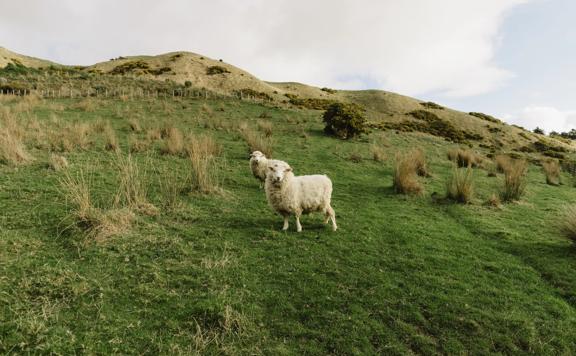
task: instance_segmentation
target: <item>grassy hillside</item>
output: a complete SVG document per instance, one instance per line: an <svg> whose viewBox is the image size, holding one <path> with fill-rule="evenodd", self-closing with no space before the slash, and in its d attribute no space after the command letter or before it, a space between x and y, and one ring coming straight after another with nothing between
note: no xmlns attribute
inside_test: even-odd
<svg viewBox="0 0 576 356"><path fill-rule="evenodd" d="M576 198L571 176L562 172L563 186L547 185L540 166L529 165L527 191L519 202L493 207L484 204L503 185L503 175L493 171L489 148L474 147L485 158L485 168L474 168L473 176L476 194L470 205L455 204L444 200L445 185L454 168L446 156L450 149L465 147L425 133L376 129L364 138L345 142L323 135L320 112L279 105L232 100L84 99L40 100L32 98L0 98L2 164L0 170L0 351L4 353L76 353L375 354L525 354L571 354L576 352L576 249L558 232L565 206ZM326 173L334 182L333 202L340 230L333 232L315 215L303 218L303 233L281 231L282 219L268 208L264 193L249 171L247 138L273 150L273 157L289 161L297 174ZM425 152L431 176L417 179L426 187L422 196L400 196L391 189L395 155L419 147ZM200 147L210 147L207 175L215 179L201 193L195 176L203 162L190 160ZM88 189L90 204L83 209L74 198L72 187ZM23 142L25 149L16 161L5 158L17 142ZM59 169L60 156L68 161L68 168Z"/></svg>

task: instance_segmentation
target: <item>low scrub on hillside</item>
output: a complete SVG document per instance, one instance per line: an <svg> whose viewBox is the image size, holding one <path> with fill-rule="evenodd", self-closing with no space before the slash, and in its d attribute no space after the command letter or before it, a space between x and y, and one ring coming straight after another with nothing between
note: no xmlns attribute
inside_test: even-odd
<svg viewBox="0 0 576 356"><path fill-rule="evenodd" d="M338 103L334 103L327 108L323 115L323 121L325 125L324 132L328 135L334 136L343 139L350 139L368 132L367 123L363 109L357 105L353 104Z"/></svg>
<svg viewBox="0 0 576 356"><path fill-rule="evenodd" d="M494 117L483 113L477 112L469 112L469 115L479 118L483 120L488 121L494 123L502 123L502 121Z"/></svg>
<svg viewBox="0 0 576 356"><path fill-rule="evenodd" d="M449 160L456 163L458 167L473 167L473 168L481 166L483 162L483 158L479 155L472 151L467 149L450 149L447 154Z"/></svg>
<svg viewBox="0 0 576 356"><path fill-rule="evenodd" d="M226 68L222 66L216 65L215 66L211 66L207 68L206 73L208 75L213 75L230 73L230 71Z"/></svg>

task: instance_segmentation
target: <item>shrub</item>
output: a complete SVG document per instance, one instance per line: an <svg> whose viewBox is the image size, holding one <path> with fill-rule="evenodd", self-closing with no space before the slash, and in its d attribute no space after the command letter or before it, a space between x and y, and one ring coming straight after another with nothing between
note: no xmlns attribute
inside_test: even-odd
<svg viewBox="0 0 576 356"><path fill-rule="evenodd" d="M475 133L460 130L453 126L450 122L443 120L434 113L426 110L417 110L407 113L411 116L420 121L421 122L406 122L399 124L407 127L403 131L416 131L425 132L435 136L443 137L447 140L457 143L462 143L468 140L480 140L484 138L480 135Z"/></svg>
<svg viewBox="0 0 576 356"><path fill-rule="evenodd" d="M146 131L146 137L149 141L153 141L158 140L162 138L162 133L160 129L158 128L151 128Z"/></svg>
<svg viewBox="0 0 576 356"><path fill-rule="evenodd" d="M532 131L536 134L542 135L546 135L545 134L544 130L538 127L537 127Z"/></svg>
<svg viewBox="0 0 576 356"><path fill-rule="evenodd" d="M366 119L362 108L354 104L334 103L328 107L323 116L323 121L325 125L324 131L327 135L331 135L343 139L349 139L368 132Z"/></svg>
<svg viewBox="0 0 576 356"><path fill-rule="evenodd" d="M545 174L546 179L546 183L550 185L559 185L560 183L560 165L558 161L554 160L548 160L541 163Z"/></svg>
<svg viewBox="0 0 576 356"><path fill-rule="evenodd" d="M135 132L140 132L142 129L138 120L133 118L131 119L129 119L128 122L130 129Z"/></svg>
<svg viewBox="0 0 576 356"><path fill-rule="evenodd" d="M446 195L448 199L461 203L466 204L470 203L472 201L474 192L473 185L473 171L471 166L469 166L465 169L461 169L454 167L452 175L448 181L446 187Z"/></svg>
<svg viewBox="0 0 576 356"><path fill-rule="evenodd" d="M321 88L321 91L328 92L326 93L333 94L337 92L337 90L325 87Z"/></svg>
<svg viewBox="0 0 576 356"><path fill-rule="evenodd" d="M519 200L525 192L526 184L526 175L528 167L526 160L515 160L510 163L508 168L504 170L504 177L503 186L500 192L500 197L503 202L509 202Z"/></svg>
<svg viewBox="0 0 576 356"><path fill-rule="evenodd" d="M250 98L259 99L267 101L273 101L273 99L271 96L264 92L260 92L250 88L243 88L245 89L235 90L232 93L238 97L243 98L247 97Z"/></svg>
<svg viewBox="0 0 576 356"><path fill-rule="evenodd" d="M432 109L443 110L444 108L444 107L440 105L433 102L422 102L419 104L426 108Z"/></svg>
<svg viewBox="0 0 576 356"><path fill-rule="evenodd" d="M142 140L135 136L130 136L128 141L129 149L130 153L137 153L147 151L150 146L151 142L147 140Z"/></svg>
<svg viewBox="0 0 576 356"><path fill-rule="evenodd" d="M188 80L184 82L184 84L186 88L190 88L192 86L192 82Z"/></svg>
<svg viewBox="0 0 576 356"><path fill-rule="evenodd" d="M211 75L222 74L230 73L231 72L227 69L225 67L216 65L217 66L211 66L207 68L206 73L207 75Z"/></svg>
<svg viewBox="0 0 576 356"><path fill-rule="evenodd" d="M477 117L483 120L495 123L501 123L501 120L498 119L494 117L483 113L475 112L469 112L469 115Z"/></svg>
<svg viewBox="0 0 576 356"><path fill-rule="evenodd" d="M492 194L485 203L485 205L496 208L498 208L501 206L501 202L500 197L496 194Z"/></svg>
<svg viewBox="0 0 576 356"><path fill-rule="evenodd" d="M327 99L309 98L298 98L297 96L289 94L284 94L290 98L289 103L296 106L313 110L326 110L332 105L339 102L332 100Z"/></svg>
<svg viewBox="0 0 576 356"><path fill-rule="evenodd" d="M424 151L420 149L412 149L414 150L410 151L408 155L410 156L414 163L417 175L424 177L430 177L431 175L428 168Z"/></svg>
<svg viewBox="0 0 576 356"><path fill-rule="evenodd" d="M403 194L416 194L418 195L423 193L424 189L423 185L418 181L416 167L412 158L409 154L407 155L397 154L394 170L393 181L393 187L396 193Z"/></svg>
<svg viewBox="0 0 576 356"><path fill-rule="evenodd" d="M572 241L574 243L576 243L576 206L571 206L566 208L561 225L561 230L565 237Z"/></svg>

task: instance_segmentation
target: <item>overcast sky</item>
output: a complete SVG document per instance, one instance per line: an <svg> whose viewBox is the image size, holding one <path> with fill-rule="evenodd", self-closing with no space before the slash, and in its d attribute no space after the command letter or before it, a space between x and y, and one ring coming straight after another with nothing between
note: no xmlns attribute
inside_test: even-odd
<svg viewBox="0 0 576 356"><path fill-rule="evenodd" d="M184 50L222 59L268 81L297 81L314 85L345 89L382 89L433 101L464 111L482 111L530 128L539 126L547 130L568 130L576 127L576 26L573 18L576 13L576 1L572 0L217 0L206 1L184 0L30 0L2 1L0 5L0 45L13 51L66 64L90 64L122 55L153 54Z"/></svg>

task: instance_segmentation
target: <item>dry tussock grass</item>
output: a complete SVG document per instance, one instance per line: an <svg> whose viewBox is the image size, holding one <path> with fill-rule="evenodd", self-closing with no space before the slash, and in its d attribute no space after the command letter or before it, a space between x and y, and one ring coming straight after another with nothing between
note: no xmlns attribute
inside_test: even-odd
<svg viewBox="0 0 576 356"><path fill-rule="evenodd" d="M492 194L485 203L485 205L491 207L496 208L500 208L501 206L501 201L499 195L496 194Z"/></svg>
<svg viewBox="0 0 576 356"><path fill-rule="evenodd" d="M73 106L73 108L81 111L88 112L94 112L96 106L94 102L91 98L85 98L80 101Z"/></svg>
<svg viewBox="0 0 576 356"><path fill-rule="evenodd" d="M176 156L184 154L184 138L182 132L178 129L174 127L168 127L166 133L166 134L161 151L162 154L176 155Z"/></svg>
<svg viewBox="0 0 576 356"><path fill-rule="evenodd" d="M447 155L449 160L456 163L459 167L463 167L465 168L470 166L474 168L482 166L483 162L483 158L477 154L470 150L466 149L453 149L448 151Z"/></svg>
<svg viewBox="0 0 576 356"><path fill-rule="evenodd" d="M576 243L576 206L570 206L566 208L564 213L560 224L560 228L565 237L570 240L574 243Z"/></svg>
<svg viewBox="0 0 576 356"><path fill-rule="evenodd" d="M519 200L525 192L526 186L526 174L529 166L525 160L511 160L504 172L504 178L503 185L500 191L500 197L503 202L509 202Z"/></svg>
<svg viewBox="0 0 576 356"><path fill-rule="evenodd" d="M14 133L9 130L5 128L0 128L0 161L5 164L14 165L23 165L29 163L33 161L33 157L28 152L26 148L21 139L17 137Z"/></svg>
<svg viewBox="0 0 576 356"><path fill-rule="evenodd" d="M414 149L407 154L410 156L414 163L417 175L424 177L429 177L431 176L427 163L424 151L420 149Z"/></svg>
<svg viewBox="0 0 576 356"><path fill-rule="evenodd" d="M417 168L411 154L397 154L394 170L393 181L393 187L396 193L403 194L410 194L419 195L424 192L424 186L418 181Z"/></svg>
<svg viewBox="0 0 576 356"><path fill-rule="evenodd" d="M544 171L546 179L546 183L550 185L557 185L561 184L560 177L561 168L559 162L556 160L547 160L542 162L543 171Z"/></svg>
<svg viewBox="0 0 576 356"><path fill-rule="evenodd" d="M268 121L260 120L258 122L258 128L263 134L264 132L265 137L271 137L273 133L273 126L272 122Z"/></svg>
<svg viewBox="0 0 576 356"><path fill-rule="evenodd" d="M69 166L68 160L63 156L52 153L53 154L50 154L48 165L49 163L49 168L55 171L61 171L67 169Z"/></svg>
<svg viewBox="0 0 576 356"><path fill-rule="evenodd" d="M506 155L497 155L495 158L496 169L499 173L503 173L510 169L510 168L512 164L512 158Z"/></svg>
<svg viewBox="0 0 576 356"><path fill-rule="evenodd" d="M160 140L162 137L162 133L160 129L158 128L149 128L146 132L146 137L149 141L154 142L152 141Z"/></svg>
<svg viewBox="0 0 576 356"><path fill-rule="evenodd" d="M120 235L130 230L135 217L134 213L126 208L105 210L95 207L91 199L91 188L89 184L85 179L82 171L76 176L72 176L67 170L66 173L60 180L60 186L61 192L67 201L71 206L70 216L73 220L75 225L84 231L88 237L96 241L101 241L113 236Z"/></svg>
<svg viewBox="0 0 576 356"><path fill-rule="evenodd" d="M105 148L108 151L118 152L120 150L119 141L115 131L112 127L108 121L105 126L103 134L104 134Z"/></svg>
<svg viewBox="0 0 576 356"><path fill-rule="evenodd" d="M381 145L374 143L370 146L370 150L373 160L377 162L382 162L386 161L387 157L384 149Z"/></svg>
<svg viewBox="0 0 576 356"><path fill-rule="evenodd" d="M260 133L251 129L248 128L244 129L238 129L241 136L245 141L248 147L249 152L259 151L265 154L268 158L272 158L273 148L273 143L271 137L266 137Z"/></svg>
<svg viewBox="0 0 576 356"><path fill-rule="evenodd" d="M134 210L147 215L154 215L158 214L158 209L148 201L147 194L147 183L144 176L139 167L131 155L124 156L117 154L115 164L119 177L119 185L118 190L114 199L114 205L127 207Z"/></svg>
<svg viewBox="0 0 576 356"><path fill-rule="evenodd" d="M128 122L130 129L134 132L141 132L142 130L142 128L139 122L136 118L132 118L128 120Z"/></svg>
<svg viewBox="0 0 576 356"><path fill-rule="evenodd" d="M446 187L446 197L451 200L461 203L466 204L471 203L474 195L473 174L472 166L468 166L465 170L454 167L452 175L448 181Z"/></svg>
<svg viewBox="0 0 576 356"><path fill-rule="evenodd" d="M151 143L149 140L143 139L139 139L136 135L131 135L128 140L129 150L132 153L139 153L147 151L150 147Z"/></svg>
<svg viewBox="0 0 576 356"><path fill-rule="evenodd" d="M216 148L218 146L210 136L200 136L198 137L191 137L187 150L191 167L191 190L197 192L205 194L218 193L222 192L218 168L215 153L221 150Z"/></svg>

